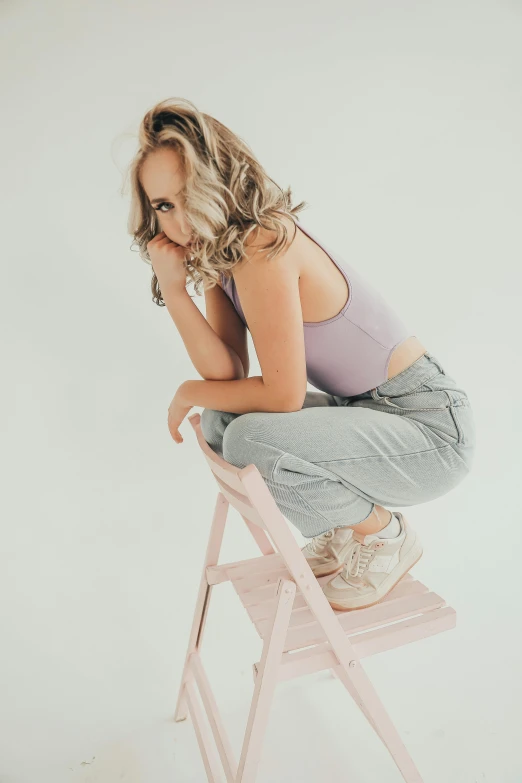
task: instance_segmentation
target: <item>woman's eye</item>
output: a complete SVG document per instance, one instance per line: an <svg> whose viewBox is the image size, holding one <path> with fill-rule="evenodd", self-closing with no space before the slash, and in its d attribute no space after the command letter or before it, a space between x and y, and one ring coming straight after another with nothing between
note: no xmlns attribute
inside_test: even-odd
<svg viewBox="0 0 522 783"><path fill-rule="evenodd" d="M163 205L164 206L168 206L172 207L172 205L167 202L161 202L156 208L155 206L156 211L164 212L170 210L162 210Z"/></svg>

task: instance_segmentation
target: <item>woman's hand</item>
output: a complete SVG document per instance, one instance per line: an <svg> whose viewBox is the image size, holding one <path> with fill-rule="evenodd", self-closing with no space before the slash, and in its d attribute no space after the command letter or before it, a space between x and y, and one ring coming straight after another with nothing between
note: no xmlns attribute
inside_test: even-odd
<svg viewBox="0 0 522 783"><path fill-rule="evenodd" d="M182 422L186 417L193 406L193 405L187 403L183 395L183 383L178 389L168 409L168 426L171 434L176 443L180 443L183 442L183 438L180 433L178 428Z"/></svg>
<svg viewBox="0 0 522 783"><path fill-rule="evenodd" d="M163 231L155 235L152 240L147 243L147 248L153 269L158 281L160 290L165 290L174 286L181 288L185 288L187 280L187 275L185 265L185 260L189 249L172 242Z"/></svg>

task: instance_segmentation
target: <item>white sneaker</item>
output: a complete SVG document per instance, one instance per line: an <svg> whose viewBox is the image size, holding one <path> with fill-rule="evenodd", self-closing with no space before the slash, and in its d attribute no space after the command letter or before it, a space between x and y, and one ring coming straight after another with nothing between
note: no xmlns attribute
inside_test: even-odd
<svg viewBox="0 0 522 783"><path fill-rule="evenodd" d="M416 534L400 512L394 512L398 518L401 528L400 534L393 539L381 538L373 534L365 536L354 531L352 547L348 554L345 566L339 574L321 586L332 608L346 610L362 608L379 602L413 566L422 556L422 546Z"/></svg>
<svg viewBox="0 0 522 783"><path fill-rule="evenodd" d="M327 531L313 538L301 549L315 576L317 577L331 574L340 569L344 564L347 555L350 548L353 544L353 529L348 527L337 527Z"/></svg>

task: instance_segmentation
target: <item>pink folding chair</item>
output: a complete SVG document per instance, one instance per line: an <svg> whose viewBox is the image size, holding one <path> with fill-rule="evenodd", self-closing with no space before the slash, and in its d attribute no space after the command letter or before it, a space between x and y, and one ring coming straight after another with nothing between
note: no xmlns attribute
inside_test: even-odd
<svg viewBox="0 0 522 783"><path fill-rule="evenodd" d="M346 688L390 753L406 783L422 783L422 778L363 668L359 659L453 628L456 622L456 611L408 573L379 604L353 611L338 611L331 607L320 585L333 575L316 578L256 466L251 464L241 469L227 462L211 449L203 436L200 424L200 413L188 417L196 434L199 445L219 486L175 713L175 721L183 721L190 712L209 783L222 783L222 770L227 783L254 783L275 688L278 682L329 668ZM254 690L239 762L235 758L199 654L212 587L227 581L231 582L263 643L260 661L253 664ZM220 565L218 561L229 505L239 512L262 552L262 556ZM198 697L198 691L208 719L207 726Z"/></svg>

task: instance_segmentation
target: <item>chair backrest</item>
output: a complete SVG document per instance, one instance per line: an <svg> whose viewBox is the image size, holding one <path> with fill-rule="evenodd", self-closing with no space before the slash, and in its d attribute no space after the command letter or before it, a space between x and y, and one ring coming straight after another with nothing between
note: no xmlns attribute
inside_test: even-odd
<svg viewBox="0 0 522 783"><path fill-rule="evenodd" d="M201 415L197 413L187 417L195 431L198 443L217 482L222 493L244 518L266 531L266 526L260 514L249 498L247 489L244 484L244 477L256 472L266 490L267 488L255 465L251 465L241 469L231 464L218 455L209 445L205 439L201 427Z"/></svg>

